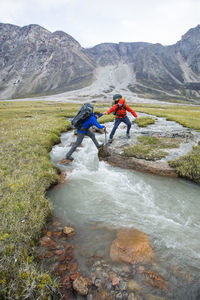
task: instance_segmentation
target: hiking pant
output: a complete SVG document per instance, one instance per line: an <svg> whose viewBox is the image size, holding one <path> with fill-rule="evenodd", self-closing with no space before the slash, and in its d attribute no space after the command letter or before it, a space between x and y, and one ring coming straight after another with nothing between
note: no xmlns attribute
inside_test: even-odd
<svg viewBox="0 0 200 300"><path fill-rule="evenodd" d="M89 130L84 134L85 133L81 133L77 132L77 139L75 143L71 148L67 154L66 153L66 157L70 157L72 154L76 149L82 142L84 138L86 135L90 137L94 143L97 148L97 150L100 146L98 142L95 137L95 134Z"/></svg>
<svg viewBox="0 0 200 300"><path fill-rule="evenodd" d="M126 124L127 126L127 132L126 132L128 135L131 127L131 123L130 119L126 116L122 118L120 118L116 117L115 120L113 128L110 134L109 139L112 139L114 135L116 130L120 124L122 122Z"/></svg>

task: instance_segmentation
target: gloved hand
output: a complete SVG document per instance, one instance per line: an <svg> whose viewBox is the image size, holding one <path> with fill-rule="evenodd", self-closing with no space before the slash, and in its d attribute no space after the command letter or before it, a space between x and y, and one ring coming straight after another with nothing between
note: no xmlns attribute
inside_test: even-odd
<svg viewBox="0 0 200 300"><path fill-rule="evenodd" d="M103 112L103 115L107 115L107 112Z"/></svg>

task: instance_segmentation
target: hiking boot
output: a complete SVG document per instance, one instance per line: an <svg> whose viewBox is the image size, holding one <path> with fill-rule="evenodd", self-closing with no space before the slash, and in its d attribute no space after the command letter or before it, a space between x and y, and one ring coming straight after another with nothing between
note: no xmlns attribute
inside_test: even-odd
<svg viewBox="0 0 200 300"><path fill-rule="evenodd" d="M66 159L72 161L75 159L71 156L66 156Z"/></svg>
<svg viewBox="0 0 200 300"><path fill-rule="evenodd" d="M128 133L127 132L126 136L129 140L130 137L130 134Z"/></svg>
<svg viewBox="0 0 200 300"><path fill-rule="evenodd" d="M111 144L113 140L109 138L108 143L110 143Z"/></svg>
<svg viewBox="0 0 200 300"><path fill-rule="evenodd" d="M103 143L101 144L97 147L99 149L105 144Z"/></svg>

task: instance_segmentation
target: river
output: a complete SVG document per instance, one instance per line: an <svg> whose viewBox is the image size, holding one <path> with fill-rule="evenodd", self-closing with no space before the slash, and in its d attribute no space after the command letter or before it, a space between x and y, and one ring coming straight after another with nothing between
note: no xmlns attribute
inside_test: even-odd
<svg viewBox="0 0 200 300"><path fill-rule="evenodd" d="M77 233L74 237L75 251L80 267L88 275L90 271L86 262L88 258L99 254L109 261L109 250L114 234L112 230L123 227L133 227L143 231L148 235L152 247L155 253L155 258L157 267L170 288L170 295L165 295L165 299L196 299L196 294L200 284L200 241L200 186L186 180L162 177L114 167L102 161L98 161L97 149L89 138L85 138L81 147L73 155L75 160L67 166L61 166L58 162L65 155L75 138L72 131L61 134L61 144L54 147L51 152L51 158L54 163L67 173L67 180L65 184L52 189L48 194L54 204L54 213L58 218L65 219L75 227ZM125 133L125 128L121 125L115 136L116 139L124 139ZM169 122L165 120L172 130L176 129L185 130L182 126L174 122ZM163 119L157 118L157 125L151 125L150 130L159 129L158 123L162 121L162 126L166 127L163 123ZM104 135L96 134L98 141L104 143ZM133 125L132 134L136 134L136 125ZM109 131L112 125L110 122L107 127ZM183 147L175 152L182 151ZM170 156L174 156L173 150Z"/></svg>

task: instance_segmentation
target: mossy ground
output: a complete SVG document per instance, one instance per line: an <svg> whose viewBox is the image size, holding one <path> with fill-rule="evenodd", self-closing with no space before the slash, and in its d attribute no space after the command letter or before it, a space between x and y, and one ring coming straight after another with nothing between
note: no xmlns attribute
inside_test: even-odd
<svg viewBox="0 0 200 300"><path fill-rule="evenodd" d="M135 123L140 127L146 127L151 124L154 124L155 123L155 119L154 119L151 117L141 117L136 119L135 120L134 118L133 123Z"/></svg>
<svg viewBox="0 0 200 300"><path fill-rule="evenodd" d="M179 143L178 139L156 137L140 136L137 139L138 141L139 142L131 146L126 147L123 151L123 155L129 157L134 157L142 159L156 161L154 160L159 160L167 156L168 152L163 149L167 149L179 147Z"/></svg>

